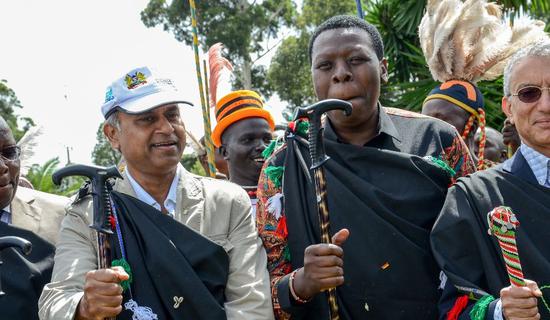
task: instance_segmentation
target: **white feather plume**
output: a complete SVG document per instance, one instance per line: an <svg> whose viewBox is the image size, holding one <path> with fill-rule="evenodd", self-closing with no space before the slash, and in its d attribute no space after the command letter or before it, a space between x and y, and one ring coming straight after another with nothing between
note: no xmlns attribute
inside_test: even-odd
<svg viewBox="0 0 550 320"><path fill-rule="evenodd" d="M34 150L38 144L37 139L39 136L43 134L43 126L34 126L29 129L19 140L17 144L21 149L20 162L20 175L25 176L33 164L29 162L35 153Z"/></svg>
<svg viewBox="0 0 550 320"><path fill-rule="evenodd" d="M485 0L429 0L426 12L419 26L419 36L422 49L432 76L436 80L442 82L455 79L476 82L480 80L491 80L501 75L508 60L518 49L548 36L544 31L544 22L527 19L520 19L512 26L506 23L502 16L502 11L499 5Z"/></svg>
<svg viewBox="0 0 550 320"><path fill-rule="evenodd" d="M192 133L186 129L185 129L187 140L187 144L191 146L197 155L202 155L206 153L206 151L205 149Z"/></svg>

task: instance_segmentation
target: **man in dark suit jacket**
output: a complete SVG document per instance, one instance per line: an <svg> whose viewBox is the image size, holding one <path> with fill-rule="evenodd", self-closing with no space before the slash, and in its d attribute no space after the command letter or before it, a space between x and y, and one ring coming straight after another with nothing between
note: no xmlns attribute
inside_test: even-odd
<svg viewBox="0 0 550 320"><path fill-rule="evenodd" d="M520 50L510 61L504 73L504 87L503 110L517 129L522 143L515 156L499 166L461 179L449 190L445 204L432 232L431 240L435 258L448 277L440 305L440 319L549 319L550 277L550 205L550 39ZM488 227L487 214L499 205L511 208L520 224L516 234L517 247L525 280L525 286L511 286L506 267L497 239L487 234Z"/></svg>
<svg viewBox="0 0 550 320"><path fill-rule="evenodd" d="M69 200L68 198L49 194L18 186L20 163L20 150L16 143L12 133L4 119L0 117L0 237L9 236L19 236L31 242L33 246L33 250L29 256L24 256L13 247L1 251L3 263L0 267L0 273L4 295L0 297L0 319L38 319L37 302L43 287L50 279L53 266L53 259L59 226Z"/></svg>

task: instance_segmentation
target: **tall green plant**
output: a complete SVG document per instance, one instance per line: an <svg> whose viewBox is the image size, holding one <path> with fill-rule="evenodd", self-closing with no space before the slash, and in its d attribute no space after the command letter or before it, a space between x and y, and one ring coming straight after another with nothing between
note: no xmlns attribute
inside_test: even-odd
<svg viewBox="0 0 550 320"><path fill-rule="evenodd" d="M44 192L66 196L70 196L76 193L85 180L79 177L69 177L63 180L61 186L56 186L52 180L52 174L57 170L60 163L59 159L57 157L46 161L43 165L35 164L29 169L26 177L31 183L35 189Z"/></svg>

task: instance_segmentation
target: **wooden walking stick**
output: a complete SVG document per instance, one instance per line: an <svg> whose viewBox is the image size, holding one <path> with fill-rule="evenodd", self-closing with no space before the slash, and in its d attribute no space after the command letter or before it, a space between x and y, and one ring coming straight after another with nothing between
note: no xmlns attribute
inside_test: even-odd
<svg viewBox="0 0 550 320"><path fill-rule="evenodd" d="M308 134L309 150L312 163L311 168L314 172L315 189L317 210L319 218L321 233L321 242L327 244L331 244L329 216L325 173L322 166L330 158L326 155L323 140L323 129L321 125L321 118L324 113L333 110L343 110L348 117L352 111L352 107L351 103L345 101L334 99L328 99L304 108L298 108L294 119L305 118L309 119L309 127ZM330 316L330 320L336 320L340 319L338 311L338 307L335 288L332 288L327 291L329 304Z"/></svg>

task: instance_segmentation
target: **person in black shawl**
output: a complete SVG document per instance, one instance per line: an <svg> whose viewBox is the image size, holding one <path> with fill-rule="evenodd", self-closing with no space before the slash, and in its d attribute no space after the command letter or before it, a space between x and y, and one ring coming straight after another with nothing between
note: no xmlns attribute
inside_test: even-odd
<svg viewBox="0 0 550 320"><path fill-rule="evenodd" d="M435 258L448 277L440 304L440 319L550 319L549 303L550 299L550 252L548 245L550 238L550 131L550 40L544 40L521 50L513 56L504 72L504 95L502 109L516 127L522 142L521 146L514 156L501 165L459 180L449 191L445 204L432 232L431 241ZM520 224L516 234L517 247L526 283L524 287L511 286L498 241L487 233L488 227L487 214L498 206L510 207Z"/></svg>
<svg viewBox="0 0 550 320"><path fill-rule="evenodd" d="M429 232L442 205L448 186L455 178L472 172L474 168L467 149L455 129L442 121L403 110L382 107L379 103L380 85L387 80L387 63L383 56L383 42L375 27L354 16L336 16L324 22L316 29L310 42L311 69L317 99L335 98L350 101L354 107L351 116L346 117L340 112L329 112L324 126L324 137L327 155L331 158L325 165L331 226L334 245L320 244L320 234L306 141L304 137L308 122L294 121L287 131L285 145L274 153L264 166L259 180L257 222L259 232L267 251L275 314L278 319L328 319L328 302L322 291L335 286L341 319L435 319L439 270L429 250Z"/></svg>

